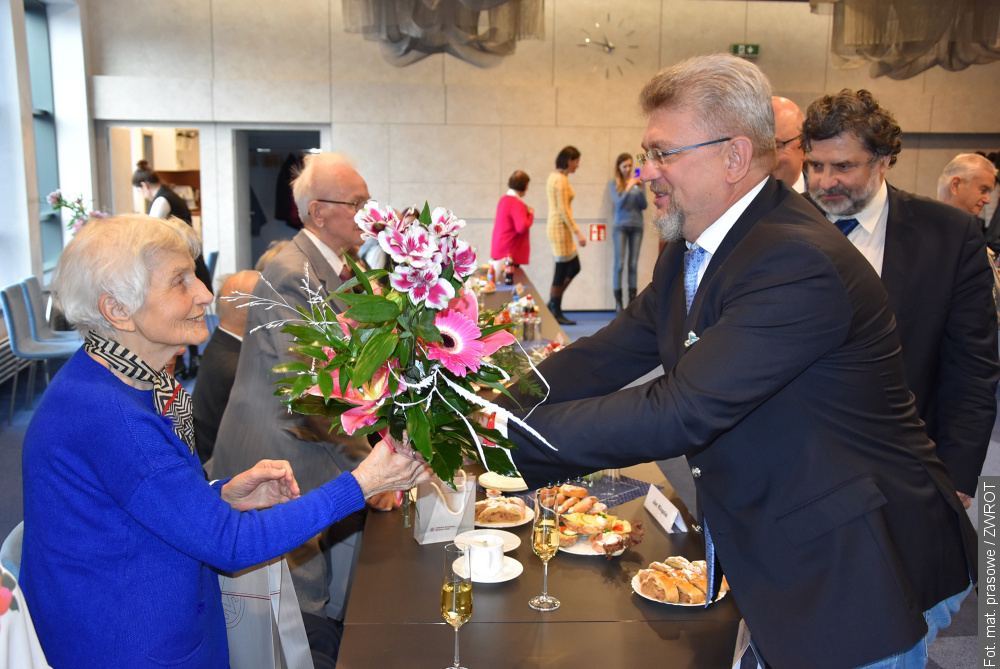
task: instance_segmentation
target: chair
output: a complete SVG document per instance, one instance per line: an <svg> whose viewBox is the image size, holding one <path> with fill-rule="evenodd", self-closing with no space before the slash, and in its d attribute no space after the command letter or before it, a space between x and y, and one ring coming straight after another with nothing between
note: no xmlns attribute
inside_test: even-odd
<svg viewBox="0 0 1000 669"><path fill-rule="evenodd" d="M0 547L0 564L12 574L17 580L19 577L19 573L21 562L21 556L24 522L22 520L5 539Z"/></svg>
<svg viewBox="0 0 1000 669"><path fill-rule="evenodd" d="M10 349L19 358L34 362L41 359L47 385L49 381L48 360L66 358L74 354L83 344L83 340L69 341L52 341L38 342L31 337L30 319L24 290L20 284L14 284L5 288L0 293L0 299L8 332ZM30 364L26 405L30 410L33 391L36 365Z"/></svg>
<svg viewBox="0 0 1000 669"><path fill-rule="evenodd" d="M31 335L34 340L42 342L47 341L79 341L79 333L66 331L54 331L50 326L46 317L46 302L39 282L36 277L32 276L21 282L25 294L31 329Z"/></svg>
<svg viewBox="0 0 1000 669"><path fill-rule="evenodd" d="M210 278L214 283L214 278L217 261L219 252L216 250L210 252L206 260L206 264L209 274Z"/></svg>

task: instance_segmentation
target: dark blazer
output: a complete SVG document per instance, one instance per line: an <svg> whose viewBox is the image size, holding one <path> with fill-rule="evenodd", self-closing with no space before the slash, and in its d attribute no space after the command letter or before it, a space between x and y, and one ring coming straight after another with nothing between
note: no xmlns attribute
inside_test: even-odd
<svg viewBox="0 0 1000 669"><path fill-rule="evenodd" d="M530 487L600 469L687 455L698 476L694 478L705 516L735 598L764 657L774 667L850 668L905 650L927 632L921 612L968 586L976 535L918 418L906 381L894 320L879 278L858 251L805 200L772 178L736 222L710 261L688 316L684 312L683 243L669 244L660 255L651 283L610 326L548 358L539 368L552 386L551 398L532 413L529 423L560 449L553 452L513 425L514 461ZM661 363L667 375L638 387L620 389Z"/></svg>
<svg viewBox="0 0 1000 669"><path fill-rule="evenodd" d="M979 218L956 208L890 187L882 277L897 324L909 386L916 399L916 406L931 439L937 444L938 456L948 469L958 491L974 496L996 417L996 391L1000 373L998 357L996 308L992 293L993 280Z"/></svg>
<svg viewBox="0 0 1000 669"><path fill-rule="evenodd" d="M236 374L241 347L241 341L220 327L216 327L202 354L198 379L192 394L196 448L200 459L203 464L212 456L221 420L229 400Z"/></svg>

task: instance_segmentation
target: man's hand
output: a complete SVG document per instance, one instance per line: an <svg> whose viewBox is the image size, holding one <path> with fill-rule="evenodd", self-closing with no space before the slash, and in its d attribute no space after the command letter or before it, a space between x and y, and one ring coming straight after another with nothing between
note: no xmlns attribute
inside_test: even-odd
<svg viewBox="0 0 1000 669"><path fill-rule="evenodd" d="M274 505L300 497L300 490L288 461L261 460L253 468L235 476L223 486L221 496L234 509L240 511L269 508Z"/></svg>
<svg viewBox="0 0 1000 669"><path fill-rule="evenodd" d="M394 491L386 491L375 494L366 501L369 507L378 511L390 511L396 508L397 493Z"/></svg>
<svg viewBox="0 0 1000 669"><path fill-rule="evenodd" d="M969 509L971 505L972 499L969 495L956 491L957 494L963 505L965 509Z"/></svg>

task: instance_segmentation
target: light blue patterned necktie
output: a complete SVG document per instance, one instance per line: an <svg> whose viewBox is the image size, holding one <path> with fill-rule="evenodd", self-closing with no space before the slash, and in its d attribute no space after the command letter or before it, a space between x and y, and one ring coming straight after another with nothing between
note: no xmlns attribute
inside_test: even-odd
<svg viewBox="0 0 1000 669"><path fill-rule="evenodd" d="M686 251L684 257L684 282L686 301L686 311L689 312L698 287L698 273L707 251L697 245Z"/></svg>

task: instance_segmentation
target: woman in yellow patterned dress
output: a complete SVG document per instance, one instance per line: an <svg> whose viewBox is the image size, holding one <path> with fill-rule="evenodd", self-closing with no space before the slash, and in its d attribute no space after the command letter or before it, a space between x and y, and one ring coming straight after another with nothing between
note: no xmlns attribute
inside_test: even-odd
<svg viewBox="0 0 1000 669"><path fill-rule="evenodd" d="M571 208L574 192L569 183L568 175L576 171L580 162L580 151L572 146L566 146L559 153L556 160L556 170L549 175L546 186L549 208L548 215L547 232L552 248L555 261L555 267L548 306L558 323L565 325L575 325L575 322L565 317L562 312L561 305L562 295L572 280L580 272L580 263L574 238L574 234L581 248L586 245L586 239L574 220Z"/></svg>

